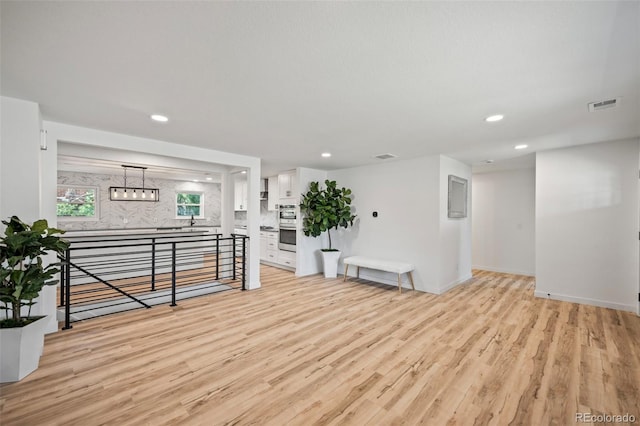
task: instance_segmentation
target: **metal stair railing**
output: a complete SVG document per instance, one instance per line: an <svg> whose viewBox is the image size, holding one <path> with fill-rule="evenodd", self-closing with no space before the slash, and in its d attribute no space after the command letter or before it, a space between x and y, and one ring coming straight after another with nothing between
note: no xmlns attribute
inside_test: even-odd
<svg viewBox="0 0 640 426"><path fill-rule="evenodd" d="M128 302L122 302L122 296L137 303L140 307L151 308L150 304L142 300L140 294L146 291L146 297L153 299L150 295L158 290L170 290L171 296L170 306L176 306L178 287L188 290L189 286L203 286L220 291L231 289L246 289L246 278L247 236L235 234L223 239L221 234L205 235L131 237L99 239L95 238L74 240L61 258L60 306L64 308L64 329L72 328L71 320L72 307L80 311L91 304L99 303L103 306L117 306Z"/></svg>

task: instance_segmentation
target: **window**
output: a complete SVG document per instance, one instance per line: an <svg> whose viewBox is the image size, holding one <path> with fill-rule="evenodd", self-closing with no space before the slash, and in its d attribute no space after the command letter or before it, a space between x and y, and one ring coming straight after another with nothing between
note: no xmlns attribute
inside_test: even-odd
<svg viewBox="0 0 640 426"><path fill-rule="evenodd" d="M98 220L98 189L95 187L89 187L70 185L58 185L57 190L57 216L62 220Z"/></svg>
<svg viewBox="0 0 640 426"><path fill-rule="evenodd" d="M179 218L185 218L193 216L196 218L202 218L204 215L204 194L201 192L180 192L176 194L176 216Z"/></svg>

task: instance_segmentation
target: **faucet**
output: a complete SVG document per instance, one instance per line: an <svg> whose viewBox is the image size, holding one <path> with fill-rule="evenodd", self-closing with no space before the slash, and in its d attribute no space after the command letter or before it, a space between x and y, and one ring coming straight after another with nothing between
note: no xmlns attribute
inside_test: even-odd
<svg viewBox="0 0 640 426"><path fill-rule="evenodd" d="M190 224L191 227L193 227L195 223L194 215L191 215Z"/></svg>

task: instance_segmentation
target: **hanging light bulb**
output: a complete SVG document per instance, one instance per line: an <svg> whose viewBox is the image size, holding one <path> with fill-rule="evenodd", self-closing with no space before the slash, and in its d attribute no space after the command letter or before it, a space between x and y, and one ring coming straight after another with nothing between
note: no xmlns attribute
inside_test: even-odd
<svg viewBox="0 0 640 426"><path fill-rule="evenodd" d="M155 188L147 188L145 180L145 171L146 167L138 166L122 165L124 174L123 185L119 186L109 187L110 200L131 201L159 201L159 189ZM133 185L129 188L128 183L128 173L131 169L141 170L142 174L142 186Z"/></svg>
<svg viewBox="0 0 640 426"><path fill-rule="evenodd" d="M127 193L127 169L125 166L124 171L124 191L123 198L127 198L128 194Z"/></svg>

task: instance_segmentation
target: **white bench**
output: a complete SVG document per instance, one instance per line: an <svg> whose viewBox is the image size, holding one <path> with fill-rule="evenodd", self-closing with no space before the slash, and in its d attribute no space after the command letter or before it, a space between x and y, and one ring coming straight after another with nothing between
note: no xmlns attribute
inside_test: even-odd
<svg viewBox="0 0 640 426"><path fill-rule="evenodd" d="M359 278L360 267L396 273L398 274L398 287L400 294L402 289L401 280L401 273L407 273L413 290L415 290L412 274L414 267L412 264L402 262L390 261L361 256L352 256L344 259L343 262L345 266L344 277L344 281L346 281L349 264L357 267L356 278Z"/></svg>

